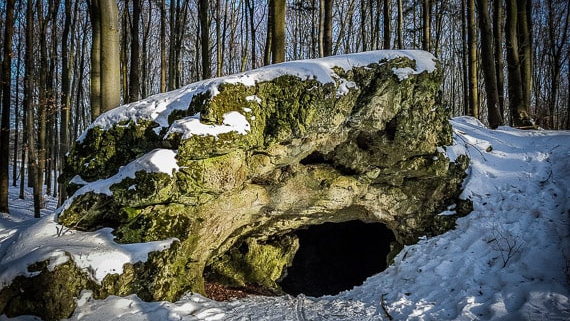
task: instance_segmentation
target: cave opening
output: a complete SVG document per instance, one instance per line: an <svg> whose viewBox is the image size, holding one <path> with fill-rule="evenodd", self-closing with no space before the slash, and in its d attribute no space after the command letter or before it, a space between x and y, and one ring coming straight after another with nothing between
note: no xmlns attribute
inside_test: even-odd
<svg viewBox="0 0 570 321"><path fill-rule="evenodd" d="M361 221L350 221L341 223L326 223L312 226L294 232L299 239L299 248L295 255L292 265L288 268L285 277L278 283L286 293L293 295L303 294L316 297L326 295L333 295L361 284L369 277L386 269L388 255L391 251L391 243L396 241L394 234L384 223L365 223Z"/></svg>

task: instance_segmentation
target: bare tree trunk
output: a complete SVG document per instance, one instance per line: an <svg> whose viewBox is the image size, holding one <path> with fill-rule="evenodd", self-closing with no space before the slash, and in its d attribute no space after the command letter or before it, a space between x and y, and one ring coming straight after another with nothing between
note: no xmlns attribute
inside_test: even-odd
<svg viewBox="0 0 570 321"><path fill-rule="evenodd" d="M324 0L324 19L323 24L324 22L323 31L323 55L328 56L332 55L333 42L332 35L332 26L333 4L333 0Z"/></svg>
<svg viewBox="0 0 570 321"><path fill-rule="evenodd" d="M494 39L493 37L494 51L497 89L498 89L500 114L503 118L505 114L504 111L505 104L504 103L504 73L503 44L504 29L503 22L503 0L496 0L492 3L494 4L493 19L494 20L493 27L493 31Z"/></svg>
<svg viewBox="0 0 570 321"><path fill-rule="evenodd" d="M521 64L519 56L518 31L518 11L517 0L507 0L506 21L506 37L507 57L508 79L509 106L511 117L511 125L519 127L529 125L528 106L524 106L523 83L521 68Z"/></svg>
<svg viewBox="0 0 570 321"><path fill-rule="evenodd" d="M26 8L26 35L25 64L24 87L24 97L23 102L26 121L25 125L27 137L25 137L28 151L28 185L33 187L34 209L34 218L40 218L39 194L41 190L37 189L37 185L35 184L37 168L34 133L34 112L32 96L33 92L32 86L34 71L33 51L34 47L34 28L33 5L32 1L27 1ZM23 190L23 186L21 186L21 198L24 199Z"/></svg>
<svg viewBox="0 0 570 321"><path fill-rule="evenodd" d="M391 31L392 33L391 26L391 1L389 0L384 0L383 3L383 49L390 49L391 47Z"/></svg>
<svg viewBox="0 0 570 321"><path fill-rule="evenodd" d="M273 25L273 14L274 14L271 9L274 6L273 3L274 0L268 0L269 2L269 6L267 22L267 33L266 37L264 55L264 59L263 61L265 66L271 64L271 60L272 40L273 36L272 35L273 31L271 26Z"/></svg>
<svg viewBox="0 0 570 321"><path fill-rule="evenodd" d="M365 0L360 0L360 39L362 51L367 51L368 49L367 29L366 20L367 22L368 12L367 1Z"/></svg>
<svg viewBox="0 0 570 321"><path fill-rule="evenodd" d="M77 81L74 79L76 91L74 91L75 95L75 102L76 106L75 111L75 115L74 128L73 132L76 136L80 131L82 126L79 125L83 123L82 120L86 112L84 109L83 100L83 92L80 85L77 84ZM77 64L77 71L79 74L77 79L82 79L84 75L85 63L85 51L80 49L86 48L86 39L87 37L85 33L83 36L81 48L77 51L80 53L79 60Z"/></svg>
<svg viewBox="0 0 570 321"><path fill-rule="evenodd" d="M140 81L141 77L140 70L140 47L139 34L141 15L141 0L132 0L132 17L130 35L131 35L130 42L130 63L129 80L128 101L133 102L140 99Z"/></svg>
<svg viewBox="0 0 570 321"><path fill-rule="evenodd" d="M567 85L568 85L567 92L568 93L566 100L567 104L566 109L566 124L565 128L566 130L570 130L570 68L568 68L567 71L567 80L568 78ZM570 46L568 46L567 49L567 56L570 57Z"/></svg>
<svg viewBox="0 0 570 321"><path fill-rule="evenodd" d="M92 122L100 115L102 102L101 99L101 21L99 4L99 0L88 0L89 2L90 14L92 29L91 60L90 73L90 95L91 117Z"/></svg>
<svg viewBox="0 0 570 321"><path fill-rule="evenodd" d="M488 0L477 0L478 8L479 25L481 33L481 63L483 71L487 99L488 117L489 124L492 129L494 129L503 124L499 106L499 97L496 80L497 79L495 70L493 46L493 39L489 10Z"/></svg>
<svg viewBox="0 0 570 321"><path fill-rule="evenodd" d="M200 0L199 3L200 34L201 43L202 73L202 79L206 79L211 78L210 50L209 39L209 0Z"/></svg>
<svg viewBox="0 0 570 321"><path fill-rule="evenodd" d="M216 77L222 77L223 59L223 48L221 32L221 7L220 0L216 0L216 42L217 40L216 49L216 62L217 60L216 69Z"/></svg>
<svg viewBox="0 0 570 321"><path fill-rule="evenodd" d="M398 45L398 49L404 49L403 38L403 7L402 0L398 0L398 26L397 24L398 31L397 38Z"/></svg>
<svg viewBox="0 0 570 321"><path fill-rule="evenodd" d="M241 38L243 39L241 45L241 52L242 56L241 57L240 72L244 72L247 67L248 61L251 62L251 67L255 64L252 59L249 53L250 47L249 49L250 43L250 22L249 9L248 4L249 6L249 1L245 0L242 4L243 4L242 10L244 18L241 22L242 29L245 28L244 33ZM233 22L233 14L231 19ZM231 42L233 38L230 37ZM245 37L245 39L242 38Z"/></svg>
<svg viewBox="0 0 570 321"><path fill-rule="evenodd" d="M13 157L12 180L12 186L15 187L17 186L18 178L18 151L20 147L20 107L20 93L21 83L20 79L21 75L20 70L21 70L22 58L23 42L19 40L18 44L16 58L17 56L16 68L16 72L15 76L17 80L16 83L15 95L14 118L15 127L14 134ZM22 2L19 2L17 11L20 13L22 12ZM25 153L21 160L21 164L23 164L25 157ZM22 34L20 30L19 35L22 38Z"/></svg>
<svg viewBox="0 0 570 321"><path fill-rule="evenodd" d="M118 9L116 0L97 0L100 2L101 18L101 85L101 112L105 112L119 106L121 97L120 84L121 77L120 74L120 51L119 34Z"/></svg>
<svg viewBox="0 0 570 321"><path fill-rule="evenodd" d="M148 45L150 36L151 28L152 21L153 17L151 0L148 0L148 14L145 20L143 17L143 26L141 56L141 73L140 78L141 80L140 97L144 98L149 96L149 88L153 88L151 82L149 78L149 64Z"/></svg>
<svg viewBox="0 0 570 321"><path fill-rule="evenodd" d="M180 9L180 0L170 0L170 30L169 41L168 74L168 90L172 90L177 87L176 82L177 76L178 78L177 67L178 61L176 53L176 48L178 36L177 22Z"/></svg>
<svg viewBox="0 0 570 321"><path fill-rule="evenodd" d="M253 0L246 0L246 4L249 14L249 21L251 37L251 51L252 69L253 69L257 68L257 55L256 42L257 42L256 38L255 17L254 18L255 10L254 12L255 6L255 1Z"/></svg>
<svg viewBox="0 0 570 321"><path fill-rule="evenodd" d="M423 24L422 29L422 50L429 51L431 50L431 5L430 0L422 0L422 20Z"/></svg>
<svg viewBox="0 0 570 321"><path fill-rule="evenodd" d="M38 85L39 89L38 121L38 134L37 138L38 154L38 165L34 184L40 192L40 198L38 203L40 208L44 208L43 192L44 178L44 174L46 166L47 150L46 145L47 123L47 112L49 101L47 86L48 63L47 42L47 27L48 19L44 17L42 4L39 0L36 4L36 9L38 18L39 28L40 58L39 83Z"/></svg>
<svg viewBox="0 0 570 321"><path fill-rule="evenodd" d="M523 105L527 108L527 112L530 107L532 86L532 40L531 36L532 28L532 22L530 19L530 14L531 4L527 3L531 0L518 0L518 16L519 54L521 66L521 76L523 87Z"/></svg>
<svg viewBox="0 0 570 321"><path fill-rule="evenodd" d="M24 84L24 100L23 102L26 115L26 124L28 135L27 145L28 147L28 182L31 183L33 189L34 211L34 218L40 218L42 186L37 183L38 171L38 166L36 154L34 131L34 110L32 97L33 93L32 85L34 70L34 60L33 54L34 46L34 29L33 6L32 1L28 1L26 12L26 41L25 64L26 66Z"/></svg>
<svg viewBox="0 0 570 321"><path fill-rule="evenodd" d="M382 23L381 21L383 18L384 10L382 9L384 0L369 0L370 16L370 50L378 50L382 45L382 41L381 36L380 27ZM386 34L382 34L383 37ZM376 11L374 10L376 6ZM385 28L385 25L382 26ZM391 28L391 26L388 27Z"/></svg>
<svg viewBox="0 0 570 321"><path fill-rule="evenodd" d="M463 81L462 80L463 88L463 115L470 115L470 101L469 97L470 92L469 88L469 75L468 46L467 23L467 0L461 0L461 11L462 15L461 22L461 35L462 43L461 58Z"/></svg>
<svg viewBox="0 0 570 321"><path fill-rule="evenodd" d="M324 51L325 25L325 0L319 0L319 22L318 37L319 57L323 57L325 56Z"/></svg>
<svg viewBox="0 0 570 321"><path fill-rule="evenodd" d="M285 61L285 32L286 0L271 0L272 6L271 10L273 14L272 17L272 39L271 43L272 51L272 64L283 62Z"/></svg>
<svg viewBox="0 0 570 321"><path fill-rule="evenodd" d="M480 117L479 116L478 82L478 78L477 71L478 73L477 60L477 49L475 23L475 7L474 0L468 0L468 4L467 8L468 14L467 24L468 44L468 52L469 60L468 58L469 74L469 112L468 114L476 118Z"/></svg>
<svg viewBox="0 0 570 321"><path fill-rule="evenodd" d="M550 91L547 99L549 112L549 125L551 129L559 129L562 124L559 113L558 93L560 89L561 75L564 60L570 59L570 57L563 58L564 46L568 44L568 29L570 17L570 11L568 10L557 16L558 11L554 5L552 0L547 0L548 14L548 46L547 50L550 61L549 65L550 75Z"/></svg>
<svg viewBox="0 0 570 321"><path fill-rule="evenodd" d="M6 15L4 33L2 71L2 116L0 130L0 194L0 213L9 213L8 200L9 179L10 129L10 117L12 69L11 71L12 45L12 40L14 32L15 12L15 0L7 0L6 5Z"/></svg>
<svg viewBox="0 0 570 321"><path fill-rule="evenodd" d="M444 16L446 15L444 5L442 2L435 2L435 9L432 9L431 16L434 17L435 25L434 31L434 35L431 46L431 52L437 57L441 57L441 51L442 47L441 45L444 32Z"/></svg>
<svg viewBox="0 0 570 321"><path fill-rule="evenodd" d="M28 136L27 118L26 103L26 98L24 97L22 104L23 104L22 127L23 127L22 138L21 160L20 169L20 174L19 199L25 199L25 177L27 157L29 147L27 142L29 141ZM26 89L24 84L24 95ZM24 83L25 83L26 79L24 77Z"/></svg>
<svg viewBox="0 0 570 321"><path fill-rule="evenodd" d="M72 0L64 0L64 12L65 16L64 21L64 26L62 36L62 45L61 54L62 60L61 62L62 78L61 82L62 92L60 132L60 140L59 153L61 161L59 167L63 168L64 155L69 151L69 128L70 116L71 94L71 88L70 84L71 80L71 71L69 59L69 39L71 30L72 18ZM59 195L58 205L61 205L66 198L66 192L62 183L59 187L60 192Z"/></svg>
<svg viewBox="0 0 570 321"><path fill-rule="evenodd" d="M58 28L54 27L57 23L58 14L60 6L60 0L50 1L48 20L52 24L51 41L51 48L48 57L47 92L47 105L46 115L47 119L46 148L47 155L46 164L46 176L45 180L46 190L46 195L57 196L57 185L54 178L55 176L58 156L57 158L56 146L59 146L57 131L57 125L58 111L56 95L57 87L56 83L57 79L56 74L58 51L58 33L53 31Z"/></svg>
<svg viewBox="0 0 570 321"><path fill-rule="evenodd" d="M126 100L128 100L129 94L129 85L130 81L128 76L129 72L129 68L128 61L130 43L129 39L131 33L126 31L129 30L129 10L124 10L120 19L121 29L126 32L121 33L120 50L120 62L121 74L126 76L121 78L121 91ZM125 7L129 8L128 7L129 0L125 0Z"/></svg>
<svg viewBox="0 0 570 321"><path fill-rule="evenodd" d="M161 0L160 17L160 58L161 62L160 67L161 65L160 72L160 92L166 92L166 73L167 69L166 48L166 0Z"/></svg>
<svg viewBox="0 0 570 321"><path fill-rule="evenodd" d="M120 105L121 86L120 67L121 69L120 56L119 29L118 9L116 0L93 0L89 3L92 26L92 45L91 68L91 92L90 90L92 119L93 120L100 114L116 107Z"/></svg>

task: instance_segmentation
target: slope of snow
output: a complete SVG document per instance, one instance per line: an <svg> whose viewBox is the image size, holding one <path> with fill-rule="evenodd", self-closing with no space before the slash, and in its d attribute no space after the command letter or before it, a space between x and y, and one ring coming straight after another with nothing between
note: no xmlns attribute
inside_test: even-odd
<svg viewBox="0 0 570 321"><path fill-rule="evenodd" d="M457 221L457 228L437 237L423 238L415 245L406 246L386 270L369 278L362 285L334 296L315 298L302 296L254 297L228 302L216 302L190 292L175 302L144 302L134 295L94 300L86 290L78 300L78 306L71 320L353 320L570 320L570 131L522 131L506 127L491 131L473 118L462 117L451 120L454 130L454 145L446 148L447 155L452 159L460 154L467 154L471 159L463 197L473 200L474 212ZM90 255L92 264L106 257L103 253L121 253L132 259L144 259L145 250L114 244L107 229L92 233L70 231L57 238L57 226L53 221L53 202L41 220L33 220L29 194L26 201L19 201L15 188L10 190L12 215L0 214L0 280L4 285L17 274L26 274L26 265L37 259L49 259L54 266L67 258L61 256L62 251L77 250L72 259ZM167 242L145 245L157 249L169 246ZM99 252L94 246L94 239L103 247ZM20 317L19 320L35 320L31 317ZM18 260L14 251L22 251ZM4 315L0 320L9 320Z"/></svg>

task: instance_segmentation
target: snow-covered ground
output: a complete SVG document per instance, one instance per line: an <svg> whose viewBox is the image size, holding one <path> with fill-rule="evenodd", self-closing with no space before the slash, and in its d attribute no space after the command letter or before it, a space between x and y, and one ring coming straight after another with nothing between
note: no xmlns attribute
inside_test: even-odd
<svg viewBox="0 0 570 321"><path fill-rule="evenodd" d="M506 127L490 131L473 118L461 117L452 120L455 144L445 149L451 159L465 153L472 159L462 196L473 201L475 211L457 221L457 228L437 237L420 239L416 245L406 246L385 271L369 278L362 285L334 296L315 298L303 296L262 297L256 296L229 302L216 302L195 294L187 294L175 302L143 302L134 295L95 300L85 291L77 301L78 306L71 320L359 320L570 320L570 160L570 131L522 131ZM26 263L40 256L51 260L54 265L67 259L62 253L71 249L75 260L80 258L92 266L108 266L97 261L107 258L100 253L122 253L128 261L146 259L145 251L168 246L167 242L128 247L115 244L107 230L94 233L85 233L63 230L54 221L54 201L50 201L40 220L34 220L30 194L24 201L17 199L18 189L13 187L10 191L11 216L0 213L0 289L16 274L25 274ZM46 244L41 250L28 248L26 244ZM15 249L30 252L29 256L13 253ZM38 320L32 317L19 317L18 320ZM21 242L20 247L9 246L12 242ZM30 240L35 237L41 238L41 242ZM100 247L101 252L96 252L94 246ZM1 315L0 320L11 320Z"/></svg>

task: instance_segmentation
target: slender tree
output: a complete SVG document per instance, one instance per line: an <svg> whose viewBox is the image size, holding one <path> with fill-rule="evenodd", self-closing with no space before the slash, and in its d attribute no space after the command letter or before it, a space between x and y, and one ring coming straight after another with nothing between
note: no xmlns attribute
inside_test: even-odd
<svg viewBox="0 0 570 321"><path fill-rule="evenodd" d="M87 0L89 4L89 9L91 21L92 29L91 57L90 76L90 96L91 120L95 120L100 115L102 102L101 89L101 10L99 7L99 0Z"/></svg>
<svg viewBox="0 0 570 321"><path fill-rule="evenodd" d="M333 51L332 52L333 44L332 30L333 14L333 0L323 0L320 4L325 6L322 11L323 15L322 41L323 51L323 56L328 56L332 55Z"/></svg>
<svg viewBox="0 0 570 321"><path fill-rule="evenodd" d="M271 52L272 62L273 64L285 61L285 37L286 39L285 30L286 2L285 0L271 0L271 8L270 8L272 19L271 30L272 28Z"/></svg>
<svg viewBox="0 0 570 321"><path fill-rule="evenodd" d="M47 152L47 115L50 102L50 95L48 85L48 67L49 61L47 45L47 31L49 20L49 13L53 8L53 1L49 1L48 12L44 17L43 4L41 1L36 1L36 13L39 26L39 49L40 53L39 74L39 81L38 85L39 91L39 103L37 107L38 134L37 135L37 160L38 162L36 175L34 182L35 188L40 191L40 196L38 204L40 208L44 208L43 190L44 182L44 175L48 153Z"/></svg>
<svg viewBox="0 0 570 321"><path fill-rule="evenodd" d="M166 0L161 0L160 5L161 3L160 12L160 92L166 92L166 87L167 64L166 53Z"/></svg>
<svg viewBox="0 0 570 321"><path fill-rule="evenodd" d="M141 76L140 47L140 42L139 38L141 15L141 0L132 0L132 16L130 32L130 61L129 80L128 101L131 102L136 101L140 99Z"/></svg>
<svg viewBox="0 0 570 321"><path fill-rule="evenodd" d="M57 170L56 166L58 158L57 147L59 144L57 132L57 126L59 114L57 103L57 87L58 53L59 45L57 27L58 14L61 6L61 0L52 0L49 9L48 17L51 30L50 35L50 45L48 49L48 69L46 87L47 90L46 113L47 122L46 127L46 150L47 156L46 161L45 182L47 195L57 196L57 185L54 178Z"/></svg>
<svg viewBox="0 0 570 321"><path fill-rule="evenodd" d="M403 5L402 0L398 0L398 14L397 12L398 17L397 30L398 28L397 39L397 45L398 49L404 49L403 38Z"/></svg>
<svg viewBox="0 0 570 321"><path fill-rule="evenodd" d="M567 92L568 94L566 98L566 124L565 128L566 130L570 130L570 68L568 68L567 71ZM570 59L570 46L567 46L567 59Z"/></svg>
<svg viewBox="0 0 570 321"><path fill-rule="evenodd" d="M462 82L463 86L462 91L463 95L462 100L463 107L462 114L466 115L470 115L470 108L469 73L468 39L467 24L467 0L462 0L461 3L461 53L462 77L463 81Z"/></svg>
<svg viewBox="0 0 570 321"><path fill-rule="evenodd" d="M272 41L273 35L272 37L273 29L271 26L273 25L273 13L271 8L274 6L273 1L275 0L268 0L269 2L269 7L267 21L267 26L265 44L263 63L265 66L271 64L271 59Z"/></svg>
<svg viewBox="0 0 570 321"><path fill-rule="evenodd" d="M368 17L368 13L370 9L368 6L368 2L365 0L360 0L360 41L359 41L361 45L360 47L362 51L365 51L369 50L368 45L369 44L368 35L369 31L367 27Z"/></svg>
<svg viewBox="0 0 570 321"><path fill-rule="evenodd" d="M149 89L152 85L150 81L149 67L155 59L149 60L149 52L148 48L150 40L151 32L151 26L153 19L152 0L148 0L148 10L144 10L144 5L142 5L143 13L146 15L142 17L142 41L142 45L140 55L141 55L140 60L141 64L140 65L140 80L141 84L140 89L140 97L143 98L149 96Z"/></svg>
<svg viewBox="0 0 570 321"><path fill-rule="evenodd" d="M120 29L125 31L120 36L120 51L119 55L120 65L120 75L129 75L129 68L130 36L130 32L126 32L131 29L129 28L130 20L130 14L129 10L123 10L120 19ZM130 81L128 76L121 77L120 85L121 83L121 92L124 94L125 100L128 100L129 92L129 85ZM125 7L128 7L129 0L125 0Z"/></svg>
<svg viewBox="0 0 570 321"><path fill-rule="evenodd" d="M391 35L392 31L391 24L391 1L389 0L383 0L383 48L386 49L390 49L391 47Z"/></svg>
<svg viewBox="0 0 570 321"><path fill-rule="evenodd" d="M32 187L33 192L34 214L34 218L40 218L41 214L42 200L42 187L37 180L39 170L35 145L34 125L35 121L34 112L34 107L32 97L33 92L34 62L34 13L32 1L27 1L26 8L26 37L25 62L24 91L23 105L26 116L25 132L27 133L28 163L28 181Z"/></svg>
<svg viewBox="0 0 570 321"><path fill-rule="evenodd" d="M255 15L255 0L244 0L247 8L249 21L249 30L251 34L251 61L253 69L257 68L257 57L256 46L257 42L256 38Z"/></svg>
<svg viewBox="0 0 570 321"><path fill-rule="evenodd" d="M72 22L72 18L73 14L72 9L72 0L64 0L64 25L62 33L61 59L61 86L62 90L61 95L61 108L60 113L61 117L60 128L60 148L59 152L60 158L60 168L63 168L64 155L68 152L70 143L69 134L70 127L69 127L71 103L71 77L72 77L69 57L70 53L69 44ZM59 191L59 205L62 204L66 197L65 188L60 184Z"/></svg>
<svg viewBox="0 0 570 321"><path fill-rule="evenodd" d="M493 44L495 63L494 62L495 68L496 79L499 101L499 105L500 115L504 117L505 113L504 106L505 108L504 99L504 60L503 56L504 30L503 21L504 23L503 12L503 1L498 1L493 1Z"/></svg>
<svg viewBox="0 0 570 321"><path fill-rule="evenodd" d="M523 79L521 69L520 53L518 32L519 28L518 18L520 17L517 0L507 0L506 15L506 37L507 59L508 81L509 106L511 117L511 125L519 127L531 126L530 119L528 115L528 107L525 103L524 95L523 91L525 87L523 83Z"/></svg>
<svg viewBox="0 0 570 321"><path fill-rule="evenodd" d="M15 95L14 118L15 129L14 130L13 156L12 179L12 186L15 187L17 186L18 178L18 152L20 145L20 109L21 105L20 100L20 93L21 83L20 79L22 60L22 55L23 41L18 41L17 51L16 56L16 72L15 76L17 80L16 83ZM18 8L18 12L22 12L22 2L19 2ZM20 40L22 36L21 32L19 32ZM22 163L25 158L25 154L22 158ZM0 71L2 70L0 67Z"/></svg>
<svg viewBox="0 0 570 321"><path fill-rule="evenodd" d="M168 87L170 91L181 86L181 68L180 63L186 23L188 18L188 12L189 0L178 0L172 0L170 3L170 33L169 58ZM201 60L195 59L196 63L197 63ZM195 40L199 40L198 36ZM197 49L195 54L198 54Z"/></svg>
<svg viewBox="0 0 570 321"><path fill-rule="evenodd" d="M426 51L431 51L431 4L430 0L422 0L422 49Z"/></svg>
<svg viewBox="0 0 570 321"><path fill-rule="evenodd" d="M101 112L105 112L119 106L120 102L120 53L119 36L118 9L116 0L97 0L99 3L101 21L100 25L101 31L101 57L100 61L101 65Z"/></svg>
<svg viewBox="0 0 570 321"><path fill-rule="evenodd" d="M90 0L90 8L92 28L91 75L91 111L92 119L95 119L99 114L107 111L119 106L121 89L120 83L121 79L120 74L120 53L118 9L116 0Z"/></svg>
<svg viewBox="0 0 570 321"><path fill-rule="evenodd" d="M223 41L222 37L221 18L221 5L220 0L216 0L216 6L215 10L216 16L216 77L222 77L223 61L223 47L222 43Z"/></svg>
<svg viewBox="0 0 570 321"><path fill-rule="evenodd" d="M211 70L211 60L209 38L210 38L209 27L209 0L200 0L199 3L200 34L201 53L202 61L202 78L205 79L211 78L212 75Z"/></svg>
<svg viewBox="0 0 570 321"><path fill-rule="evenodd" d="M9 156L10 150L9 146L10 136L10 120L12 71L11 66L12 52L12 42L14 31L15 17L14 19L15 5L15 0L7 0L6 5L6 13L4 33L3 46L2 75L2 116L0 130L0 212L9 213L8 200L9 174Z"/></svg>
<svg viewBox="0 0 570 321"><path fill-rule="evenodd" d="M565 60L570 59L567 55L563 60L564 48L565 44L569 48L568 37L570 18L570 11L566 5L566 10L557 10L553 0L547 0L548 20L548 43L547 50L550 61L548 67L550 70L550 89L549 98L547 102L549 115L549 122L548 126L553 129L558 129L560 122L555 115L558 115L558 94L560 87L562 68Z"/></svg>
<svg viewBox="0 0 570 321"><path fill-rule="evenodd" d="M324 57L325 55L324 50L325 24L325 0L319 0L319 13L318 17L319 23L318 37L319 57Z"/></svg>
<svg viewBox="0 0 570 321"><path fill-rule="evenodd" d="M490 15L488 10L489 6L488 0L477 0L478 17L481 39L481 64L483 72L487 101L488 119L490 127L494 129L503 124L499 104L499 98L495 65L495 60L493 48L493 39Z"/></svg>
<svg viewBox="0 0 570 321"><path fill-rule="evenodd" d="M523 105L528 109L531 103L532 79L532 39L531 35L532 31L532 21L530 17L530 12L532 5L530 0L517 0L518 12L518 21L517 30L519 41L518 40L521 72L521 77L523 84Z"/></svg>
<svg viewBox="0 0 570 321"><path fill-rule="evenodd" d="M476 35L475 12L475 5L474 0L468 0L467 7L467 35L468 39L467 43L468 51L469 90L469 112L468 114L476 118L479 118L478 76L477 57L477 42Z"/></svg>

